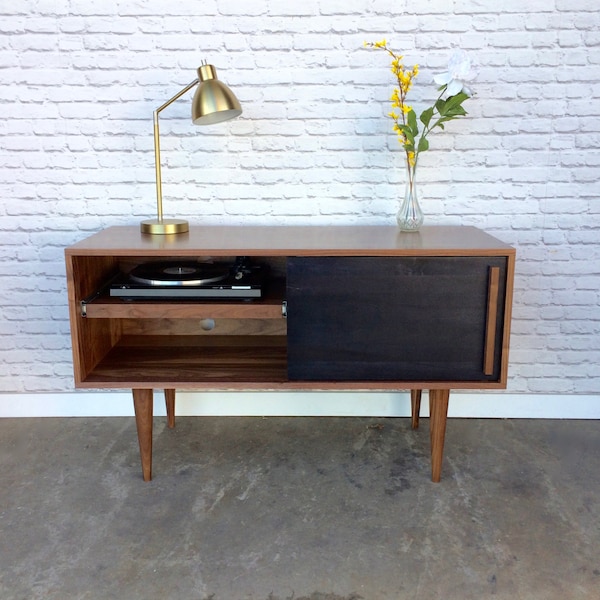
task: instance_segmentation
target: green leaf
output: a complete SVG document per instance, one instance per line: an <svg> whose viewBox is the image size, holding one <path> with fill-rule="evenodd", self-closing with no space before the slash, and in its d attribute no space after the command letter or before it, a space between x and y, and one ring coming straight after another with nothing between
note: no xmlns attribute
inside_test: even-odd
<svg viewBox="0 0 600 600"><path fill-rule="evenodd" d="M470 97L461 91L460 93L450 97L445 100L438 100L436 103L436 108L440 116L457 116L467 114L460 104Z"/></svg>
<svg viewBox="0 0 600 600"><path fill-rule="evenodd" d="M412 109L408 112L407 116L408 124L412 131L413 137L417 136L419 132L417 121L416 112Z"/></svg>
<svg viewBox="0 0 600 600"><path fill-rule="evenodd" d="M420 152L425 151L429 149L429 143L427 139L423 137L419 140L418 148L418 152Z"/></svg>
<svg viewBox="0 0 600 600"><path fill-rule="evenodd" d="M422 112L420 119L426 129L427 128L430 122L432 117L433 117L434 111L433 107L430 107Z"/></svg>
<svg viewBox="0 0 600 600"><path fill-rule="evenodd" d="M399 124L398 127L400 130L411 144L414 144L414 136L411 128L407 125Z"/></svg>
<svg viewBox="0 0 600 600"><path fill-rule="evenodd" d="M435 124L434 127L440 127L443 131L444 127L442 123L447 122L452 120L452 117L450 117L446 116L439 119L438 120Z"/></svg>
<svg viewBox="0 0 600 600"><path fill-rule="evenodd" d="M461 92L453 96L450 96L446 101L446 103L449 108L454 108L452 107L458 106L464 101L469 98L469 96L463 92Z"/></svg>

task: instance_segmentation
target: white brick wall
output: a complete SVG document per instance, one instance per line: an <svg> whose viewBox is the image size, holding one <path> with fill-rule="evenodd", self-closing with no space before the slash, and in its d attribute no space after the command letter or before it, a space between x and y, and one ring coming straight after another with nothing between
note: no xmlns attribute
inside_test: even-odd
<svg viewBox="0 0 600 600"><path fill-rule="evenodd" d="M202 58L216 65L222 79L234 89L245 108L242 118L212 129L195 130L188 121L190 98L178 101L161 114L165 213L187 217L194 223L393 223L404 176L398 144L391 133L387 101L393 83L386 55L362 48L363 41L386 38L422 69L412 98L416 107L432 96L431 73L442 70L452 47L467 49L478 63L477 96L468 102L469 118L431 137L432 151L423 155L419 174L422 202L428 224L473 224L516 246L518 253L509 392L541 394L600 394L600 27L597 0L542 0L390 2L386 0L261 0L145 1L21 0L0 6L0 190L0 393L59 392L73 390L63 255L64 247L108 225L136 223L155 214L151 112L194 77Z"/></svg>

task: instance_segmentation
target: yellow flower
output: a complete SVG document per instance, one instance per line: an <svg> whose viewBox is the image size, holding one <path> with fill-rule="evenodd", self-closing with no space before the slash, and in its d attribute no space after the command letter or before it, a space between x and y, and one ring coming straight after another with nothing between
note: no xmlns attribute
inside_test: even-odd
<svg viewBox="0 0 600 600"><path fill-rule="evenodd" d="M405 94L409 91L412 85L413 74L409 71L402 71L398 76L398 78L402 92Z"/></svg>
<svg viewBox="0 0 600 600"><path fill-rule="evenodd" d="M395 57L391 64L391 69L394 74L397 75L403 70L402 56Z"/></svg>

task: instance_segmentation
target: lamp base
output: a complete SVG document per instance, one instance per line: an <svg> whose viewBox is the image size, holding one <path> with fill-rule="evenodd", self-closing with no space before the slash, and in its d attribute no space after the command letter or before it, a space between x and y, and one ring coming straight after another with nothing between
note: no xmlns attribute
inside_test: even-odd
<svg viewBox="0 0 600 600"><path fill-rule="evenodd" d="M189 224L187 221L178 219L166 219L160 220L154 219L150 220L142 221L140 226L142 233L154 235L163 235L184 233L189 231Z"/></svg>

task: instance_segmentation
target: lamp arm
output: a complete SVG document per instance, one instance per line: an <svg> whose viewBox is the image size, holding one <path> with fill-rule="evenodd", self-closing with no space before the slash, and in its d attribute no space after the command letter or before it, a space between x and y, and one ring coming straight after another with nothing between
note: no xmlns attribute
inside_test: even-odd
<svg viewBox="0 0 600 600"><path fill-rule="evenodd" d="M153 112L154 145L155 161L156 186L157 196L157 213L158 221L162 222L163 218L162 199L161 161L160 154L159 123L159 113L199 83L199 78L197 78L183 89Z"/></svg>

